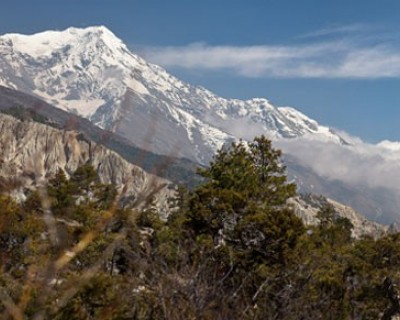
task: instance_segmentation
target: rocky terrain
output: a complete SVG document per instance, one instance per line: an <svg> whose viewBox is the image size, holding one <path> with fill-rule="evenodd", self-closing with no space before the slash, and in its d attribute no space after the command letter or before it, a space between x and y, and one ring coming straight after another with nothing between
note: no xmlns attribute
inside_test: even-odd
<svg viewBox="0 0 400 320"><path fill-rule="evenodd" d="M166 215L167 199L172 193L168 188L169 181L155 176L128 162L116 153L107 149L103 146L91 141L78 131L60 130L40 123L29 121L22 121L8 115L0 114L0 175L2 179L3 188L12 187L17 188L12 192L18 196L23 196L29 189L33 189L55 175L58 169L62 169L68 174L72 174L81 164L90 163L97 170L101 182L115 184L120 195L120 200L123 205L133 206L138 198L153 195L157 198L155 202L160 209L162 214Z"/></svg>
<svg viewBox="0 0 400 320"><path fill-rule="evenodd" d="M321 205L328 203L333 206L335 212L339 217L348 218L353 225L352 233L353 237L358 238L363 235L369 235L378 238L389 231L390 227L369 220L353 209L338 202L321 196L311 195L305 195L303 196L299 196L292 198L290 202L293 206L296 214L303 220L306 225L317 225L319 222L317 214Z"/></svg>

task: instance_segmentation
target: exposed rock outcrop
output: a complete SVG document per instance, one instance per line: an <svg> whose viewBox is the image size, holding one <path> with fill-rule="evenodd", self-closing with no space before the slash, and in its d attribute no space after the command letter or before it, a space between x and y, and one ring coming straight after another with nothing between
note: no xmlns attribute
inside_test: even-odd
<svg viewBox="0 0 400 320"><path fill-rule="evenodd" d="M61 130L42 124L30 121L22 121L8 115L0 114L0 176L3 180L3 184L15 186L20 196L28 189L33 189L53 176L60 167L68 174L72 174L81 164L91 163L97 171L101 182L115 184L120 195L121 203L125 205L132 205L138 197L149 196L155 191L155 204L162 210L162 214L166 215L167 199L172 192L168 189L169 181L147 173L143 169L128 162L116 153L87 139L83 134L76 131Z"/></svg>
<svg viewBox="0 0 400 320"><path fill-rule="evenodd" d="M328 203L332 205L337 215L349 219L353 225L352 234L356 239L363 235L369 235L374 237L378 237L389 231L389 226L382 225L367 219L350 207L344 205L331 199L320 196L312 195L308 195L306 196L299 196L291 199L290 202L294 207L295 213L300 217L306 225L316 225L320 222L317 218L317 213L322 205Z"/></svg>

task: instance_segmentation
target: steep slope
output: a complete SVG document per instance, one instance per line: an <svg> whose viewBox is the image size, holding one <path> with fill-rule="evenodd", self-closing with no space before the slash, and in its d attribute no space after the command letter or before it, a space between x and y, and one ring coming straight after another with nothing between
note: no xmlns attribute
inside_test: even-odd
<svg viewBox="0 0 400 320"><path fill-rule="evenodd" d="M36 95L62 109L77 113L86 117L101 127L117 132L141 147L162 154L176 154L204 164L208 162L213 154L224 144L238 138L250 139L256 134L264 133L273 138L292 138L305 135L312 135L319 139L342 143L342 139L330 129L322 126L292 108L277 108L265 99L254 99L246 101L222 98L203 88L189 85L177 79L158 66L149 63L133 53L110 31L104 27L91 27L84 29L70 28L64 31L49 31L29 36L14 34L7 34L0 37L0 84Z"/></svg>
<svg viewBox="0 0 400 320"><path fill-rule="evenodd" d="M353 225L352 234L356 239L364 235L369 235L376 238L390 231L388 226L382 225L367 219L353 209L329 198L308 194L309 195L298 196L290 200L290 202L293 206L296 214L303 220L306 225L316 225L320 222L317 218L317 214L321 206L327 203L331 205L338 216L349 219Z"/></svg>
<svg viewBox="0 0 400 320"><path fill-rule="evenodd" d="M40 123L29 121L22 121L8 115L0 114L0 175L4 187L11 184L16 188L15 193L22 196L26 189L33 189L54 175L60 167L68 174L74 172L81 164L91 163L97 171L102 182L115 184L121 197L121 203L128 206L133 205L138 197L145 196L157 189L155 202L161 209L163 214L166 214L167 198L171 193L168 189L169 181L147 173L140 168L127 162L119 155L87 139L80 133L76 131L63 131Z"/></svg>

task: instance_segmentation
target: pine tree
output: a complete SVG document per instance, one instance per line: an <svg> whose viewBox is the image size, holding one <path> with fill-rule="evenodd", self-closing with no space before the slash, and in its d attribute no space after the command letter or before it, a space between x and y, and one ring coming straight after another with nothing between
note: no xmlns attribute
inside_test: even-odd
<svg viewBox="0 0 400 320"><path fill-rule="evenodd" d="M302 233L303 229L302 223L287 204L287 200L295 194L295 185L286 181L285 168L280 162L281 152L272 148L271 142L262 135L247 147L243 142L233 144L229 150L220 150L208 168L199 171L200 175L207 178L207 182L194 192L189 203L189 225L196 233L210 235L216 245L221 241L229 242L238 251L242 253L254 254L264 261L273 256L275 261L279 260L283 263L286 248L294 246L298 235Z"/></svg>
<svg viewBox="0 0 400 320"><path fill-rule="evenodd" d="M48 189L48 193L52 200L52 209L55 214L65 214L74 203L73 192L74 189L73 186L62 169L59 169L54 177L49 182Z"/></svg>
<svg viewBox="0 0 400 320"><path fill-rule="evenodd" d="M98 176L96 171L93 166L89 163L79 166L76 170L71 177L71 180L74 185L74 187L87 195L90 191L94 183L98 180Z"/></svg>

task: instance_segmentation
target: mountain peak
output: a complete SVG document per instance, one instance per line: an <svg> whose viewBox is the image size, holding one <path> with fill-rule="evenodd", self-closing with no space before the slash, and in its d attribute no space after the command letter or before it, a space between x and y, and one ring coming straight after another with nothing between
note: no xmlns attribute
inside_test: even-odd
<svg viewBox="0 0 400 320"><path fill-rule="evenodd" d="M105 26L90 26L92 27L81 28L71 27L61 31L57 30L44 31L30 35L12 33L6 34L0 37L0 46L5 43L12 46L13 50L30 56L35 58L43 56L48 56L53 54L57 51L63 50L72 46L87 46L100 40L113 50L124 46L123 42L118 38Z"/></svg>
<svg viewBox="0 0 400 320"><path fill-rule="evenodd" d="M109 33L113 35L114 35L112 31L104 25L95 25L93 26L89 26L81 28L82 27L70 27L66 29L66 31L73 32L83 32L88 33L86 32L97 33Z"/></svg>
<svg viewBox="0 0 400 320"><path fill-rule="evenodd" d="M0 84L9 87L38 96L62 109L77 113L88 118L100 107L106 105L110 106L125 93L126 89L124 82L131 74L130 66L134 65L136 57L132 55L122 41L117 37L106 26L93 26L84 28L71 27L61 31L45 31L31 35L11 34L0 36Z"/></svg>
<svg viewBox="0 0 400 320"><path fill-rule="evenodd" d="M108 46L113 47L117 47L124 46L123 42L109 29L105 26L102 25L98 26L91 26L83 28L70 27L64 31L61 31L61 33L67 32L72 35L80 39L102 39Z"/></svg>

